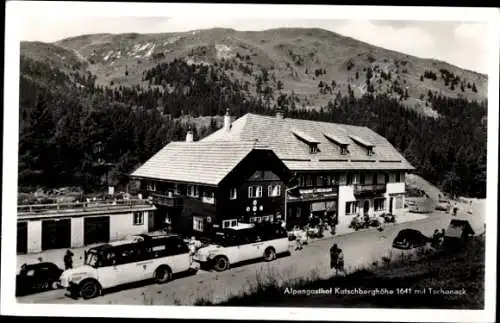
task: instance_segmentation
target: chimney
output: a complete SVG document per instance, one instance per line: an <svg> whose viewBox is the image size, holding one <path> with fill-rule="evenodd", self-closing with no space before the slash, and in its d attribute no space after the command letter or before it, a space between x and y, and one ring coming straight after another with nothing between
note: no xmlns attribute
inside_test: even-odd
<svg viewBox="0 0 500 323"><path fill-rule="evenodd" d="M189 128L186 135L186 142L192 142L194 141L193 130L192 132L191 128Z"/></svg>
<svg viewBox="0 0 500 323"><path fill-rule="evenodd" d="M281 108L277 108L276 111L276 115L275 113L276 118L283 119L283 112Z"/></svg>
<svg viewBox="0 0 500 323"><path fill-rule="evenodd" d="M231 118L229 109L230 108L226 109L226 113L224 117L224 126L223 126L225 131L228 132L231 128Z"/></svg>

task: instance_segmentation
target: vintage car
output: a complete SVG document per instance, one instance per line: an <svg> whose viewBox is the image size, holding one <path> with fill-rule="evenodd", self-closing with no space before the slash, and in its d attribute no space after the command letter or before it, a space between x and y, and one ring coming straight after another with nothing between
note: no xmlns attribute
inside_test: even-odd
<svg viewBox="0 0 500 323"><path fill-rule="evenodd" d="M58 282L63 270L53 263L49 262L40 262L42 263L30 264L24 264L16 278L16 296L22 296L30 294L58 288Z"/></svg>
<svg viewBox="0 0 500 323"><path fill-rule="evenodd" d="M408 249L419 248L425 246L433 240L426 236L421 232L417 230L413 229L402 229L397 235L393 241L393 248L406 250Z"/></svg>
<svg viewBox="0 0 500 323"><path fill-rule="evenodd" d="M193 257L193 260L199 263L202 268L213 269L217 271L226 271L231 265L242 262L262 258L266 261L271 261L276 259L277 255L289 252L289 243L287 231L277 224L245 224L241 223L236 227L226 228L216 233L213 243L205 247L200 248Z"/></svg>

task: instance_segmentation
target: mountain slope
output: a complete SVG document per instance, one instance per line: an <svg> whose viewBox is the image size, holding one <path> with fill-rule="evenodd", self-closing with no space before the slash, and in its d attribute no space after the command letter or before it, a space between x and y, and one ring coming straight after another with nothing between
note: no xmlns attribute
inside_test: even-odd
<svg viewBox="0 0 500 323"><path fill-rule="evenodd" d="M487 97L487 76L465 70L441 61L419 58L374 46L321 29L286 28L254 32L246 32L217 28L213 29L178 33L146 34L100 34L80 36L66 39L50 44L44 44L47 48L40 50L41 43L26 42L21 45L21 54L59 66L63 56L66 62L78 63L97 77L96 84L118 86L149 85L143 79L143 72L162 62L182 58L189 62L223 66L233 80L248 84L251 95L264 97L268 86L274 91L274 95L267 97L271 104L275 103L280 93L294 93L302 107L315 107L326 106L329 101L334 101L337 93L347 94L350 90L357 98L368 91L377 94L388 94L402 100L403 104L434 117L438 113L432 109L429 93L481 101Z"/></svg>

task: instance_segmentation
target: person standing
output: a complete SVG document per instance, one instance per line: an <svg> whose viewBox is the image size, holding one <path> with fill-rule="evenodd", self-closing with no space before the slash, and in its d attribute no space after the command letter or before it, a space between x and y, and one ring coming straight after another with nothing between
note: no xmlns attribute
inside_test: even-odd
<svg viewBox="0 0 500 323"><path fill-rule="evenodd" d="M73 260L72 258L74 254L70 251L72 250L67 250L67 251L63 259L64 261L65 268L66 270L74 268L73 267Z"/></svg>
<svg viewBox="0 0 500 323"><path fill-rule="evenodd" d="M337 244L333 244L333 245L330 249L330 268L333 269L337 270L337 266L339 251L338 245Z"/></svg>

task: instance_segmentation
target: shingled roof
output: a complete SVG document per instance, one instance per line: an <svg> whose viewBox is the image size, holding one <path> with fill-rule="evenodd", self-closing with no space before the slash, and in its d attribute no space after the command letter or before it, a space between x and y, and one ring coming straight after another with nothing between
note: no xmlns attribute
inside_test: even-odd
<svg viewBox="0 0 500 323"><path fill-rule="evenodd" d="M196 142L171 142L162 149L131 174L131 177L142 178L147 178L171 181L212 185L216 186L254 149L268 149L263 145L248 141L237 141L233 142L227 141L218 142L204 141Z"/></svg>
<svg viewBox="0 0 500 323"><path fill-rule="evenodd" d="M387 139L366 127L298 119L273 117L248 113L233 122L230 131L221 129L203 139L202 142L232 141L238 140L245 141L257 140L272 149L275 153L286 165L289 169L297 171L349 169L364 170L411 170L415 168L391 145ZM311 154L308 145L296 136L297 132L318 142L318 152ZM349 154L342 155L340 143L349 143ZM368 155L367 150L363 143L373 145L373 155Z"/></svg>

